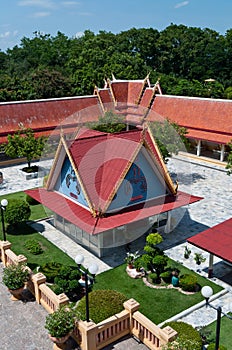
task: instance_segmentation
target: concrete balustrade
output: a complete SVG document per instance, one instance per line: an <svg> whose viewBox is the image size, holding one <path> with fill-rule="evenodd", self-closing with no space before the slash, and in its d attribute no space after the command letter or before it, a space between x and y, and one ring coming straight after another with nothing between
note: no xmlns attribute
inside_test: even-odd
<svg viewBox="0 0 232 350"><path fill-rule="evenodd" d="M76 326L71 336L79 343L82 350L99 350L127 335L133 335L146 345L150 350L157 350L168 343L175 339L178 333L170 327L165 327L163 330L138 311L140 304L134 299L128 299L123 305L125 310L97 324L92 321L88 322L80 320L76 323ZM36 302L44 307L48 313L52 313L62 306L69 303L69 299L64 293L57 295L52 291L46 283L46 276L41 273L34 274L31 270L30 279L27 284L30 291L34 294ZM22 255L16 255L11 249L11 242L0 241L0 257L5 267L11 264L16 264L27 261L26 257ZM65 349L65 345L54 344L53 349Z"/></svg>

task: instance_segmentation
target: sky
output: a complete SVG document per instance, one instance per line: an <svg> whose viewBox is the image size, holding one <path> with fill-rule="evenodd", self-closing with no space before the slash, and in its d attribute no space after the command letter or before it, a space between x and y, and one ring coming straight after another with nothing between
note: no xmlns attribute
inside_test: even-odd
<svg viewBox="0 0 232 350"><path fill-rule="evenodd" d="M70 38L81 35L86 30L90 30L97 34L101 29L107 32L118 33L133 28L153 28L162 31L172 23L179 25L181 24L191 27L210 28L224 35L228 29L232 28L232 0L187 0L183 1L179 0L83 0L76 1L44 0L1 0L0 23L0 50L5 51L9 48L19 45L23 37L29 38L33 38L35 32L56 36L58 31Z"/></svg>

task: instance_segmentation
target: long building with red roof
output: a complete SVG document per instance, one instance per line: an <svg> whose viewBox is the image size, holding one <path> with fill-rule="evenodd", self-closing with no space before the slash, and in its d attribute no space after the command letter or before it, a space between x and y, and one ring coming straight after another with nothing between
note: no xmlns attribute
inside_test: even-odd
<svg viewBox="0 0 232 350"><path fill-rule="evenodd" d="M188 132L187 136L196 150L197 155L201 155L202 151L207 150L219 154L221 162L225 159L227 150L227 143L232 140L232 100L227 100L163 95L158 81L154 86L150 84L148 75L145 79L139 80L118 80L114 78L105 82L104 88L95 87L93 95L85 96L39 100L12 102L0 102L0 120L1 124L0 137L0 143L7 142L7 134L12 134L22 126L31 128L35 131L36 135L59 136L61 127L66 132L70 132L75 129L77 125L81 125L91 121L95 121L106 111L112 110L117 113L123 115L127 123L135 125L141 124L145 121L151 121L168 119L186 128Z"/></svg>

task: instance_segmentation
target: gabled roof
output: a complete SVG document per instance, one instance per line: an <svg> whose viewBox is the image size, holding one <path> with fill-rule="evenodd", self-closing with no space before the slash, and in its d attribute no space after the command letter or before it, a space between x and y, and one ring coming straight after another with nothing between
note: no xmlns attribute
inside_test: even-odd
<svg viewBox="0 0 232 350"><path fill-rule="evenodd" d="M104 217L93 217L89 211L55 192L47 191L41 187L40 189L28 190L25 191L28 195L35 199L39 202L43 204L48 208L75 225L79 227L89 234L94 235L120 226L125 225L165 212L173 210L178 208L201 200L203 198L190 195L179 191L177 196L170 195L163 198L159 198L156 200L150 201L145 204L144 203L134 206L132 210L125 209L113 215L107 215Z"/></svg>
<svg viewBox="0 0 232 350"><path fill-rule="evenodd" d="M41 100L9 102L0 102L0 123L2 127L0 131L0 143L5 142L8 134L14 133L19 127L19 123L23 123L25 128L30 127L35 131L36 136L43 135L49 136L55 128L62 126L66 131L70 131L78 123L83 123L89 121L96 121L100 115L106 111L113 110L117 113L124 115L127 122L135 125L143 123L148 114L148 120L153 120L158 117L163 118L167 118L181 126L184 126L188 131L187 137L197 139L210 141L225 144L229 142L232 138L232 100L226 100L190 97L162 95L158 82L151 88L148 76L144 79L138 80L118 80L114 78L106 82L105 87L100 89L95 87L93 95L89 96L72 97Z"/></svg>
<svg viewBox="0 0 232 350"><path fill-rule="evenodd" d="M74 97L54 99L33 100L29 101L4 102L0 102L0 121L1 125L0 136L0 142L6 142L8 134L12 134L19 129L20 124L27 128L32 128L38 136L43 135L49 136L55 128L56 129L60 124L64 128L71 128L76 127L77 123L87 122L90 120L98 120L99 115L102 113L97 96L86 96L82 97ZM58 134L61 133L59 129Z"/></svg>
<svg viewBox="0 0 232 350"><path fill-rule="evenodd" d="M162 178L164 178L169 194L176 195L176 189L169 175L159 150L149 130L145 129L122 132L113 134L98 132L91 130L81 129L78 134L75 140L66 140L62 137L55 159L54 164L49 175L47 189L52 191L55 181L52 177L59 175L66 153L69 158L79 182L81 185L93 216L97 212L105 213L125 177L139 152L144 147L148 151Z"/></svg>
<svg viewBox="0 0 232 350"><path fill-rule="evenodd" d="M148 117L149 121L155 119L158 115L168 119L176 123L180 126L186 127L188 131L188 137L206 140L214 142L227 143L232 139L232 100L226 100L202 98L175 96L161 95L156 95L155 99ZM151 113L155 111L155 114Z"/></svg>
<svg viewBox="0 0 232 350"><path fill-rule="evenodd" d="M232 218L229 219L194 236L188 239L187 241L192 244L222 259L232 263Z"/></svg>

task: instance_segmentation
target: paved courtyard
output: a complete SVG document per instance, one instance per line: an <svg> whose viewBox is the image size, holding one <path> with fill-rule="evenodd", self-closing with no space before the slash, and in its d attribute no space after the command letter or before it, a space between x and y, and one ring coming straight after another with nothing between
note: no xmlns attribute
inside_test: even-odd
<svg viewBox="0 0 232 350"><path fill-rule="evenodd" d="M183 258L184 246L187 238L219 223L231 217L232 189L231 183L232 177L227 175L222 166L193 159L191 161L182 155L169 160L168 167L173 177L178 180L180 190L200 196L204 199L187 207L176 210L172 223L174 230L171 234L163 232L164 240L161 246L170 257L181 262L201 274L207 276L207 261L197 268L192 258L187 261ZM41 349L46 350L53 348L48 338L44 325L46 314L42 307L32 302L25 304L20 302L14 303L10 300L9 295L0 278L0 321L1 326L0 349L7 350L34 350ZM216 297L214 303L223 307L223 311L227 312L232 301L231 279L232 269L219 259L215 259L216 264L214 280L223 286L225 293ZM4 173L5 185L0 190L0 195L35 187L41 183L41 179L32 179L25 182L19 170L23 165L0 169ZM73 257L82 249L79 245L74 246L72 241L62 235L46 222L41 222L37 228L43 235L58 245L68 254ZM203 303L204 310L198 307L195 311L185 315L180 315L176 317L196 326L204 325L215 319L216 311L207 314ZM137 343L134 339L124 339L108 347L104 350L116 349L121 350L127 349L140 350L146 349L145 345ZM100 263L102 271L123 261L126 252L122 249L120 254L116 254ZM139 241L132 243L131 249L136 251L140 243ZM48 161L42 163L44 168L49 169L52 162ZM99 260L92 255L85 252L88 260L94 259ZM190 247L193 251L198 248ZM202 253L207 257L207 253Z"/></svg>

